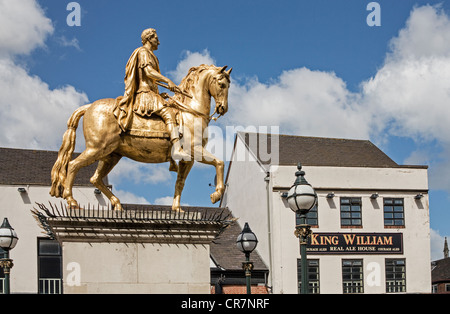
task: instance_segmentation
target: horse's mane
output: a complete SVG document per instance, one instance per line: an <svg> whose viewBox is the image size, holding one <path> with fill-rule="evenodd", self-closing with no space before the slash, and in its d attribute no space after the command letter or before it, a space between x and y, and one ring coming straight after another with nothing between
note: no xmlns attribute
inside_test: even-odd
<svg viewBox="0 0 450 314"><path fill-rule="evenodd" d="M201 73L206 70L217 70L221 69L213 65L209 65L203 64L202 65L190 68L187 75L182 80L179 86L181 90L188 92L192 89L190 88L195 85L198 81L200 77L200 73ZM184 102L185 98L185 96L178 94L177 94L173 97L175 97L183 102Z"/></svg>
<svg viewBox="0 0 450 314"><path fill-rule="evenodd" d="M189 90L192 86L193 85L198 82L199 76L200 73L206 70L208 70L212 68L217 68L213 65L209 65L203 64L202 65L195 67L191 67L188 72L188 73L185 78L183 78L180 84L180 88L181 88L185 90Z"/></svg>

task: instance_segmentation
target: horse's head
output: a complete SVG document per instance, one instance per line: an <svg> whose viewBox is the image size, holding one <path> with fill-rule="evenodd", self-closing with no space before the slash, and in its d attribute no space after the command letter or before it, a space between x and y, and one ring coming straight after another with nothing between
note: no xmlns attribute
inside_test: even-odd
<svg viewBox="0 0 450 314"><path fill-rule="evenodd" d="M221 67L217 67L213 65L207 65L203 64L197 67L192 67L189 71L188 75L182 80L179 87L193 96L195 101L189 103L184 95L176 94L174 98L188 104L196 110L208 115L210 114L210 100L212 96L215 101L216 105L214 113L221 115L224 115L228 110L228 90L230 86L230 76L232 69L226 70L227 66Z"/></svg>
<svg viewBox="0 0 450 314"><path fill-rule="evenodd" d="M228 110L228 91L231 83L230 76L232 69L231 67L227 72L226 70L227 66L223 66L225 67L219 68L215 71L211 77L209 87L209 91L211 95L214 99L216 104L215 112L220 115L224 115Z"/></svg>

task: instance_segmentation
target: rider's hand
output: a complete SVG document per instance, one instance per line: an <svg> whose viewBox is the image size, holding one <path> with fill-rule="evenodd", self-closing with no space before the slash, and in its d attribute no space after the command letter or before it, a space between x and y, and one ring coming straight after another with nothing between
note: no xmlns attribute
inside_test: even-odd
<svg viewBox="0 0 450 314"><path fill-rule="evenodd" d="M179 90L178 86L176 85L171 81L168 82L168 87L170 91L175 92Z"/></svg>
<svg viewBox="0 0 450 314"><path fill-rule="evenodd" d="M169 82L167 82L168 87L169 85L169 89L171 92L175 91L175 87L176 87L175 83L169 80Z"/></svg>

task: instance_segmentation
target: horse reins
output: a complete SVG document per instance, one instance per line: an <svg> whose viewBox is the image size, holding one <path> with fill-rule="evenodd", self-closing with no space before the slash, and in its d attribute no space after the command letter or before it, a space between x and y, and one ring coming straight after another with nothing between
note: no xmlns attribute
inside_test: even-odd
<svg viewBox="0 0 450 314"><path fill-rule="evenodd" d="M177 104L178 109L180 109L190 113L201 117L208 120L208 121L213 120L215 121L223 115L221 114L220 113L218 117L213 117L217 112L217 105L212 115L210 116L206 114L200 112L192 108L188 107L179 101L172 97L168 95L169 100L170 99ZM188 93L184 91L180 90L181 91L176 91L176 93L179 93L191 99L193 99L193 97ZM166 85L157 81L156 80L156 84L167 89L169 89L170 88Z"/></svg>

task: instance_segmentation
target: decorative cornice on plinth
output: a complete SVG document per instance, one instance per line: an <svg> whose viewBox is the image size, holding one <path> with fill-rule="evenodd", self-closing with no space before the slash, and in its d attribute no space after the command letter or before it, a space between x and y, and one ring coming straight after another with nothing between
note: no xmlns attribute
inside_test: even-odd
<svg viewBox="0 0 450 314"><path fill-rule="evenodd" d="M50 203L50 209L44 205L37 203L39 209L34 208L32 212L45 234L61 242L80 242L149 243L184 244L209 244L222 233L224 229L235 221L230 212L223 208L190 208L183 212L175 212L162 206L131 206L126 206L124 211L115 211L108 209L92 208L70 209L63 205L59 206Z"/></svg>

